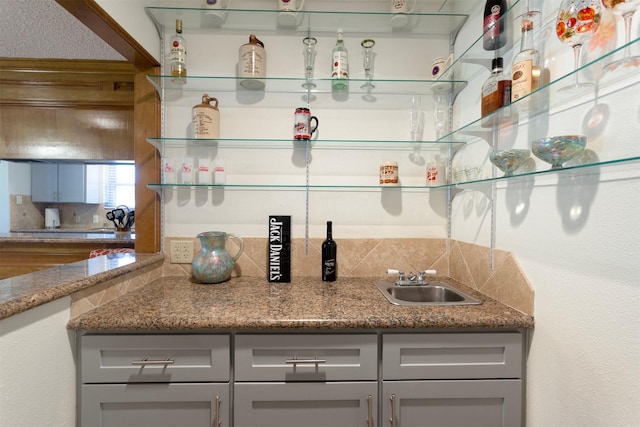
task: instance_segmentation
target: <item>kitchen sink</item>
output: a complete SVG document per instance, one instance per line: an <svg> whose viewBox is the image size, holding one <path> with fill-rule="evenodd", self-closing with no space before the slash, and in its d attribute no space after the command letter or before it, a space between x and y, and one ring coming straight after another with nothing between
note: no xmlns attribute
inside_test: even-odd
<svg viewBox="0 0 640 427"><path fill-rule="evenodd" d="M390 303L402 306L451 305L477 305L482 303L482 302L449 285L442 282L432 282L422 285L406 285L400 286L388 281L375 282L376 287L380 290Z"/></svg>

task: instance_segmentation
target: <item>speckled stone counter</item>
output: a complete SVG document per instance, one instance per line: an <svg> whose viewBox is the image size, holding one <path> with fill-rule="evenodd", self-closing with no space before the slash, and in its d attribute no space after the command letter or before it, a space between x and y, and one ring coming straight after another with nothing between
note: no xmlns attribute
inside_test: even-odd
<svg viewBox="0 0 640 427"><path fill-rule="evenodd" d="M234 278L230 281L215 285L194 284L188 277L161 277L137 290L71 320L68 325L69 329L91 331L170 331L215 330L238 331L246 330L261 331L295 330L410 329L492 328L501 329L531 328L534 322L531 317L488 298L461 284L451 283L458 288L483 301L481 306L441 306L401 307L390 304L374 285L375 278L345 278L329 284L315 278L294 278L291 284L275 284L259 278Z"/></svg>
<svg viewBox="0 0 640 427"><path fill-rule="evenodd" d="M164 254L122 254L122 256L111 257L103 256L56 267L6 279L0 281L0 319L10 316L51 301L139 269L156 264L160 266L164 259Z"/></svg>
<svg viewBox="0 0 640 427"><path fill-rule="evenodd" d="M75 232L53 231L49 232L45 231L35 231L31 232L20 232L0 233L0 243L59 243L63 239L65 244L76 243L117 243L129 245L133 245L135 238L135 234L128 233L124 234L97 232Z"/></svg>

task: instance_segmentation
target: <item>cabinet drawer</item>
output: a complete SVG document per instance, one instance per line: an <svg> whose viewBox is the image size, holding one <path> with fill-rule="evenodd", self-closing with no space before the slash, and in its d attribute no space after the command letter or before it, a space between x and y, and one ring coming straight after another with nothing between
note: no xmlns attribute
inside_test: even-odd
<svg viewBox="0 0 640 427"><path fill-rule="evenodd" d="M356 426L376 426L378 382L307 383L240 383L235 386L234 395L234 425L242 427L299 427Z"/></svg>
<svg viewBox="0 0 640 427"><path fill-rule="evenodd" d="M471 333L449 334L383 334L383 363L382 372L384 380L418 379L522 378L523 334L515 333Z"/></svg>
<svg viewBox="0 0 640 427"><path fill-rule="evenodd" d="M332 381L355 380L375 380L377 376L377 335L236 335L235 352L235 381Z"/></svg>
<svg viewBox="0 0 640 427"><path fill-rule="evenodd" d="M118 383L155 382L230 381L230 337L225 335L85 335L80 338L81 356L81 382L86 383Z"/></svg>

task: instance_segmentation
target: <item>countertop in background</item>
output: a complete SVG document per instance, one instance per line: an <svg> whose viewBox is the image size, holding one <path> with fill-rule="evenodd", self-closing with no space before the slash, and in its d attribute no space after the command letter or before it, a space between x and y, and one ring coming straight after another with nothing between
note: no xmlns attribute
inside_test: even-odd
<svg viewBox="0 0 640 427"><path fill-rule="evenodd" d="M64 229L60 230L18 230L7 233L0 233L0 242L37 242L46 243L50 242L54 243L64 239L66 243L74 241L83 242L94 242L115 243L120 242L127 243L131 243L135 241L135 233L128 233L124 234L97 230L85 230Z"/></svg>

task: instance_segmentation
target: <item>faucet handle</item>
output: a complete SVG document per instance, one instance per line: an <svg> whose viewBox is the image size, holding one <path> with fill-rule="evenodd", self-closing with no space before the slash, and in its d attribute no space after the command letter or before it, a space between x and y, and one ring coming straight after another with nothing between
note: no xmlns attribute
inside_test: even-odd
<svg viewBox="0 0 640 427"><path fill-rule="evenodd" d="M399 277L399 281L404 281L405 279L405 274L403 270L393 269L387 269L387 274L391 275L393 274L395 275L396 273Z"/></svg>
<svg viewBox="0 0 640 427"><path fill-rule="evenodd" d="M438 272L434 269L431 269L427 270L423 270L419 272L422 275L436 275L437 273Z"/></svg>

